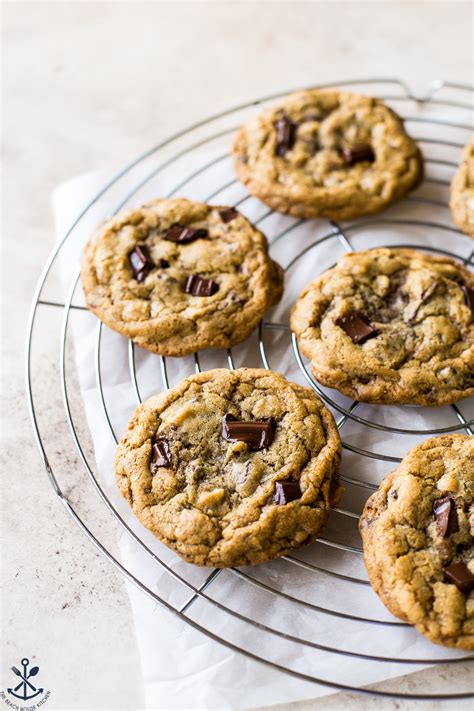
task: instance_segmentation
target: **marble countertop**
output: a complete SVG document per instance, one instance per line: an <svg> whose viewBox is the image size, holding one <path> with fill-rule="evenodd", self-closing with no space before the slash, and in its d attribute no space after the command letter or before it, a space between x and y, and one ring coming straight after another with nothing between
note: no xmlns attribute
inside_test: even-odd
<svg viewBox="0 0 474 711"><path fill-rule="evenodd" d="M60 505L48 483L34 443L26 405L23 378L23 345L28 309L38 275L55 239L49 195L57 184L77 174L98 169L116 169L164 137L198 119L244 101L288 87L375 75L403 78L415 91L425 91L433 77L472 83L473 10L470 2L172 2L168 3L114 2L8 2L3 4L5 179L4 186L3 295L4 325L2 344L4 368L2 527L8 544L1 549L4 605L0 688L6 686L10 667L27 654L38 663L52 693L46 709L143 709L141 675L128 600L122 579L93 548ZM328 699L285 706L292 709L397 709L400 702L339 694ZM444 668L422 672L397 682L396 689L418 693L430 688L431 680L443 677L452 683L466 674L466 668ZM60 445L62 433L56 412L61 403L47 402L48 426ZM98 499L91 513L100 528L104 513ZM419 708L414 702L403 702L403 709ZM449 708L450 704L439 702L429 708Z"/></svg>

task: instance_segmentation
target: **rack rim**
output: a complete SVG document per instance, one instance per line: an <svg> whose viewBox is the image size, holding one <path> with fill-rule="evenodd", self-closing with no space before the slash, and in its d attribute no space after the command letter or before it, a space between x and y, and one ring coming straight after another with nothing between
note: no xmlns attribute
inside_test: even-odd
<svg viewBox="0 0 474 711"><path fill-rule="evenodd" d="M45 446L42 440L38 420L36 415L31 371L32 361L32 346L36 317L39 306L48 305L64 308L60 361L65 368L64 350L66 342L67 328L71 309L80 308L72 303L77 283L77 278L64 304L41 299L42 292L53 265L65 243L82 219L101 198L127 174L157 152L183 137L213 122L237 112L278 98L290 92L285 91L241 104L203 119L175 133L146 151L118 171L87 204L75 219L62 238L51 252L42 270L35 289L28 319L25 355L25 374L28 408L33 430L33 435L49 480L54 491L73 519L86 536L105 558L131 582L149 597L205 635L234 651L282 672L307 681L338 690L389 698L398 698L418 700L434 700L474 698L474 692L447 694L416 694L386 691L346 685L315 677L281 665L269 659L259 657L249 650L244 649L197 623L184 613L187 605L178 610L139 580L114 556L108 550L87 526L63 492L49 462ZM432 98L441 88L453 89L472 93L474 88L466 84L436 80L432 82L426 95L417 97L409 89L406 83L398 79L386 78L362 78L332 82L320 85L320 88L377 84L395 84L403 91L402 95L383 97L395 101L412 101L422 104L428 103L472 110L472 104L444 99ZM219 606L220 604L205 594L205 588L220 571L214 571L200 588L196 588L185 581L188 588L196 595ZM406 664L425 664L458 663L469 661L472 657L425 660L407 660ZM132 381L136 398L140 401L140 393L135 369L134 346L129 342L129 365L134 374ZM154 170L144 181L139 183L135 188L120 204L119 209L150 179L157 174ZM473 422L459 419L462 414L458 412L459 425L444 431L453 431L457 429L469 430ZM62 374L61 384L66 412L70 414L67 393L67 385ZM343 424L347 418L357 419L350 408L341 411ZM161 368L164 386L168 387L165 358L161 360ZM350 225L345 227L343 231L336 223L335 230L331 236L345 236L344 232L351 229ZM259 332L261 336L266 328L283 326L280 324L269 324L264 322L260 325ZM449 125L455 128L467 128L466 124L440 121L440 125ZM375 624L393 624L403 626L403 623L395 623L357 618ZM289 562L294 560L297 565L311 565L286 555L283 559ZM266 358L263 336L260 340L262 359L265 366ZM100 379L100 338L96 363L98 376ZM379 657L375 656L375 661L390 661L403 662L404 660ZM322 568L321 572L343 578L347 577ZM352 582L368 584L367 580L348 578ZM241 571L232 571L238 576L251 578ZM233 367L232 353L228 352L229 367ZM188 176L187 180L176 187L177 191L194 176ZM321 608L322 613L344 616ZM355 515L350 512L339 510L342 515ZM312 607L318 607L295 598L300 604L308 604ZM268 588L270 594L278 594L274 588ZM198 357L195 357L196 369L200 367ZM455 142L446 142L447 145L461 146ZM104 414L108 420L107 410L104 401ZM441 164L449 165L453 162L437 161ZM292 342L297 346L294 334L291 334ZM170 162L178 158L179 154L170 158ZM167 161L157 169L165 169ZM138 543L144 545L142 541L134 534ZM232 183L215 192L216 195ZM105 495L105 505L111 504ZM326 650L338 654L337 649ZM472 252L467 262L472 263ZM300 366L304 376L306 368ZM153 554L162 565L164 562ZM214 140L217 134L206 140ZM89 465L83 462L87 472ZM302 639L296 638L295 641L301 643ZM260 584L256 581L252 580L252 584ZM326 542L332 545L338 545L333 542ZM103 399L103 390L99 390ZM419 123L426 121L423 117ZM100 323L99 333L103 327ZM362 226L357 223L354 227ZM425 139L428 143L432 139Z"/></svg>

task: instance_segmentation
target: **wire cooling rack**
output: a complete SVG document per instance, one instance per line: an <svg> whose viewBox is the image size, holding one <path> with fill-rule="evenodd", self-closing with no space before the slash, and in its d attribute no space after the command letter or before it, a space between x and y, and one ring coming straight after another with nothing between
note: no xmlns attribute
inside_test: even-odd
<svg viewBox="0 0 474 711"><path fill-rule="evenodd" d="M408 627L388 614L373 594L363 567L356 513L381 479L413 444L435 434L462 431L473 435L468 403L430 409L405 408L405 426L393 426L393 408L361 405L317 384L288 327L288 310L303 285L296 279L292 292L291 275L310 258L316 274L331 266L337 253L372 246L412 246L461 259L469 268L474 266L473 242L452 225L447 205L449 183L469 136L472 87L435 80L425 96L414 96L405 83L397 79L362 79L326 85L379 96L403 116L408 130L422 147L427 175L418 189L382 214L344 224L315 220L310 241L303 221L277 215L250 196L229 171L229 144L236 127L287 92L253 101L198 123L152 148L115 175L86 206L48 258L35 292L28 328L26 351L27 392L34 433L48 477L58 498L94 546L132 583L147 596L212 640L285 674L331 688L388 697L430 700L472 698L474 692L417 694L371 689L341 682L338 671L341 658L350 658L353 665L403 665L407 673L425 664L465 662L468 657L450 656L448 651L425 643L432 655L386 652L396 648L396 635ZM283 302L253 335L257 363L240 362L252 351L230 348L224 355L228 368L246 364L279 370L279 364L291 362L284 373L306 383L326 402L335 415L343 441L342 480L350 493L351 508L337 507L323 536L312 546L265 565L245 569L201 571L178 561L166 548L155 545L141 527L126 521L125 509L119 507L96 470L82 405L70 394L77 389L77 376L73 358L71 321L93 317L83 306L79 284L79 254L89 230L110 214L158 194L182 195L219 204L234 204L269 236L271 255L285 266L288 283ZM171 387L177 360L146 354L98 322L93 361L85 365L94 373L99 405L109 435L115 444L121 432L109 404L110 383L105 385L104 351L128 359L130 378L125 396L129 415L151 385L141 375L144 355L162 378L152 386L155 391ZM160 575L160 590L125 564L115 552L114 538L117 526ZM86 500L97 492L106 508L98 531ZM211 365L206 351L191 357L191 368L197 372ZM325 631L329 625L341 627L341 644L325 643ZM301 635L290 624L296 612L309 622ZM332 600L318 598L318 583L331 584ZM282 611L278 627L263 614L266 607ZM259 601L258 615L246 603L250 588ZM366 601L354 610L349 603L355 592ZM60 447L51 434L51 419L62 436ZM361 643L361 630L375 630L383 634L367 635L368 645ZM214 187L202 195L202 184ZM218 612L220 623L212 626Z"/></svg>

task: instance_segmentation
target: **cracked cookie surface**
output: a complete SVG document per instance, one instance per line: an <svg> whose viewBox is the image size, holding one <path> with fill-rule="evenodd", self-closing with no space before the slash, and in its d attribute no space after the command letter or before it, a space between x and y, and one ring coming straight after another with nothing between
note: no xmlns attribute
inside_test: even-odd
<svg viewBox="0 0 474 711"><path fill-rule="evenodd" d="M233 147L234 166L238 176L251 193L278 211L302 218L324 217L331 219L346 219L379 212L392 202L400 198L421 180L423 169L421 154L416 144L406 133L401 119L380 100L352 93L315 89L295 93L287 97L277 106L266 109L254 120L244 125L237 133Z"/></svg>
<svg viewBox="0 0 474 711"><path fill-rule="evenodd" d="M342 491L339 485L340 438L332 416L312 390L289 382L282 376L271 371L244 368L233 371L218 369L191 376L172 389L151 398L138 407L117 449L115 470L118 487L138 518L154 535L188 562L213 567L226 567L261 563L315 540L326 521L331 507ZM227 414L231 424L271 427L272 436L263 447L242 440L225 438L223 420Z"/></svg>
<svg viewBox="0 0 474 711"><path fill-rule="evenodd" d="M377 248L372 250L344 255L335 267L324 273L305 288L293 307L290 327L296 333L301 350L310 358L314 376L322 384L336 389L349 397L365 402L391 404L414 404L430 406L448 404L474 394L474 275L460 263L447 257L434 256L410 249Z"/></svg>
<svg viewBox="0 0 474 711"><path fill-rule="evenodd" d="M474 651L474 590L468 581L471 576L474 581L473 535L474 531L474 438L467 435L447 435L430 439L410 451L397 469L385 478L377 491L368 500L360 520L360 529L363 542L365 561L372 586L389 610L396 616L413 625L431 641L448 646ZM449 577L449 570L456 565L464 570L464 584L455 584ZM448 520L440 515L441 507L451 507Z"/></svg>
<svg viewBox="0 0 474 711"><path fill-rule="evenodd" d="M463 156L463 161L456 172L451 182L450 205L453 220L458 227L470 237L474 238L474 139L465 148Z"/></svg>
<svg viewBox="0 0 474 711"><path fill-rule="evenodd" d="M271 305L280 301L283 287L283 271L268 255L266 238L244 216L228 207L211 206L178 198L153 200L137 209L126 212L105 223L87 245L83 254L81 275L87 306L109 327L132 339L137 344L160 355L179 356L209 347L228 348L246 339Z"/></svg>

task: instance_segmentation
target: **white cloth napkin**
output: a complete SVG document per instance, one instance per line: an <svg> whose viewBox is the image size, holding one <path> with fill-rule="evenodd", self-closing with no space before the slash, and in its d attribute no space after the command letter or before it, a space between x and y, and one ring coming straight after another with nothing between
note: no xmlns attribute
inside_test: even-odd
<svg viewBox="0 0 474 711"><path fill-rule="evenodd" d="M384 608L368 585L356 584L281 560L242 571L262 584L309 603L305 606L277 596L228 571L221 571L204 593L259 626L247 622L202 599L194 600L185 612L195 623L256 655L304 674L347 685L360 686L419 670L420 666L384 662L337 654L267 632L262 626L330 648L369 655L434 660L462 656L458 652L433 645L412 629L402 626L377 625L335 617L318 611L315 606L388 622L397 622ZM290 676L222 645L181 620L134 585L127 582L143 672L146 703L148 709L242 709L323 696L336 690ZM100 485L131 531L175 573L196 588L202 585L212 571L196 568L181 561L139 524L116 490L113 475L114 442L110 430L119 438L137 402L129 367L128 341L103 326L97 352L98 321L92 314L78 309L71 312L70 326L87 420L92 436ZM353 247L358 250L378 245L412 243L447 249L466 258L472 248L467 238L435 228L387 223L386 218L448 222L446 208L414 202L391 208L375 225L347 232ZM185 605L193 595L122 530L119 541L121 563L139 580L175 610ZM284 300L264 320L287 325L290 306L305 283L335 262L345 249L337 238L333 237L306 252L287 272ZM106 173L82 175L58 187L52 198L58 234L63 235L89 198L107 182ZM378 408L364 405L356 413L390 427L418 429L456 424L456 416L450 408ZM398 458L427 436L393 434L348 420L341 432L347 445ZM70 285L76 281L81 248L93 228L111 213L114 206L105 194L75 229L61 265L62 278ZM295 555L299 560L346 575L367 579L361 555L316 543ZM306 384L292 350L289 330L264 328L264 341L270 366L292 380ZM325 221L312 221L299 226L272 245L271 255L285 266L313 241L332 230ZM396 465L344 450L342 472L349 477L376 484ZM137 383L142 400L163 387L160 358L136 348ZM234 178L229 161L224 161L178 192L185 197L204 199L219 185L226 185ZM322 537L360 547L355 519L334 512ZM134 206L154 195L167 194L180 180L178 165L173 174L160 175L128 202ZM243 365L262 366L256 334L232 351L236 367ZM369 490L348 484L340 507L359 514ZM271 242L295 221L280 215L271 215L258 223ZM194 359L166 359L170 385L194 371ZM234 204L247 195L241 185L231 185L211 200L217 204ZM200 356L202 368L227 367L227 353L209 350ZM247 199L238 209L257 222L269 210L256 200ZM200 150L188 159L185 176L193 173L193 167L212 162L216 154ZM445 188L434 183L417 194L436 199ZM472 402L459 404L466 418L474 415ZM79 284L71 295L75 305L83 303ZM327 390L335 402L348 406L348 399ZM103 401L98 390L98 370L103 388ZM110 423L103 417L105 403Z"/></svg>

